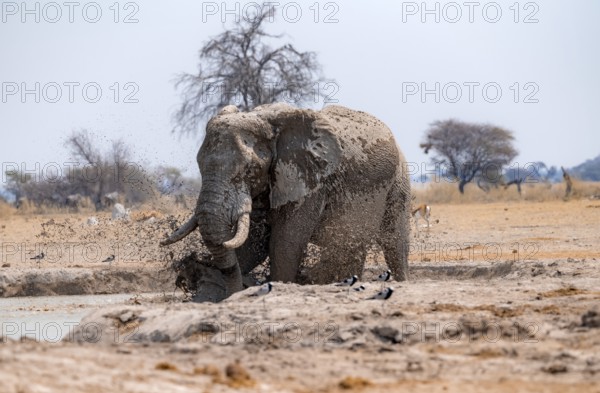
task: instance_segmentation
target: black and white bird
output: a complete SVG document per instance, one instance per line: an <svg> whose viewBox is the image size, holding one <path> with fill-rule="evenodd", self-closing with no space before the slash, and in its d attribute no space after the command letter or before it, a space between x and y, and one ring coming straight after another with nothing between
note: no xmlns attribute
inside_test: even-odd
<svg viewBox="0 0 600 393"><path fill-rule="evenodd" d="M366 290L366 287L363 285L358 286L360 287L353 288L354 291L361 292Z"/></svg>
<svg viewBox="0 0 600 393"><path fill-rule="evenodd" d="M381 274L377 277L377 281L386 282L390 280L391 276L391 271L389 270L387 270Z"/></svg>
<svg viewBox="0 0 600 393"><path fill-rule="evenodd" d="M265 308L266 310L265 299L265 295L269 294L272 290L273 288L272 284L269 282L260 287L257 291L250 295L250 296L259 297L263 297L263 308Z"/></svg>
<svg viewBox="0 0 600 393"><path fill-rule="evenodd" d="M394 291L392 287L388 287L371 297L366 300L385 300L389 299L392 295Z"/></svg>
<svg viewBox="0 0 600 393"><path fill-rule="evenodd" d="M350 292L350 287L351 287L358 281L358 277L355 275L353 275L353 276L342 281L334 285L339 286L347 286L348 288L348 296Z"/></svg>
<svg viewBox="0 0 600 393"><path fill-rule="evenodd" d="M45 257L45 256L44 252L39 253L41 254L35 256L29 259L31 260L35 260L39 261Z"/></svg>
<svg viewBox="0 0 600 393"><path fill-rule="evenodd" d="M346 286L350 287L354 285L358 280L358 276L354 275L353 276L342 281L334 285L339 286Z"/></svg>
<svg viewBox="0 0 600 393"><path fill-rule="evenodd" d="M381 288L382 291L383 289L384 283L390 280L391 278L391 271L389 270L387 270L381 274L377 277L377 281L381 282L382 283Z"/></svg>
<svg viewBox="0 0 600 393"><path fill-rule="evenodd" d="M113 254L111 255L102 261L102 262L109 263L113 262L115 259L115 255Z"/></svg>
<svg viewBox="0 0 600 393"><path fill-rule="evenodd" d="M270 282L261 286L257 291L250 295L250 296L254 296L258 297L266 295L271 292L273 287L271 283Z"/></svg>

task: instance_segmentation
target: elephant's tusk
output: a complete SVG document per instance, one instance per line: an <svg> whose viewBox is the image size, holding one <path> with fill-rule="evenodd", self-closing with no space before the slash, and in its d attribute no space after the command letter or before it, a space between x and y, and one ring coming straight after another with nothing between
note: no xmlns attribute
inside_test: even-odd
<svg viewBox="0 0 600 393"><path fill-rule="evenodd" d="M223 243L223 246L227 249L234 249L238 248L245 242L247 238L249 233L250 217L249 213L244 213L238 218L237 228L237 232L233 238Z"/></svg>
<svg viewBox="0 0 600 393"><path fill-rule="evenodd" d="M198 224L197 218L193 215L186 223L179 228L170 236L166 239L160 242L160 246L166 246L172 244L181 240L191 233L195 229L197 228Z"/></svg>

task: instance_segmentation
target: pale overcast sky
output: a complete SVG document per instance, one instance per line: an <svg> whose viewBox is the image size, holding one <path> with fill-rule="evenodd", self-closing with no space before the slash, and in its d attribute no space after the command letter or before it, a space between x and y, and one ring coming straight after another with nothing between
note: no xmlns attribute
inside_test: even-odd
<svg viewBox="0 0 600 393"><path fill-rule="evenodd" d="M600 154L598 115L600 108L600 2L592 0L567 1L427 2L428 14L420 2L382 1L312 1L282 2L274 22L267 25L268 33L282 33L299 51L317 51L325 76L336 79L339 88L334 97L343 105L372 113L390 126L409 162L428 162L418 145L430 122L453 117L468 122L489 122L514 131L519 163L541 160L549 164L571 166ZM153 165L174 165L186 170L186 175L196 175L195 157L201 136L178 138L171 134L173 112L181 101L172 84L177 73L196 71L198 49L210 37L222 32L236 18L236 6L240 13L253 9L249 2L154 1L122 2L109 1L68 3L27 0L27 10L18 2L3 1L0 25L0 78L3 86L0 107L0 163L25 163L30 170L37 161L41 164L69 161L63 140L74 130L87 128L106 142L120 137L133 147L136 160ZM98 85L102 90L96 103L86 102L82 90L87 83L87 100L93 100ZM33 90L39 82L39 104L34 93L22 95L23 88ZM124 103L127 95L138 103ZM432 92L421 96L424 87ZM63 94L57 99L57 85ZM438 82L439 103L435 101Z"/></svg>

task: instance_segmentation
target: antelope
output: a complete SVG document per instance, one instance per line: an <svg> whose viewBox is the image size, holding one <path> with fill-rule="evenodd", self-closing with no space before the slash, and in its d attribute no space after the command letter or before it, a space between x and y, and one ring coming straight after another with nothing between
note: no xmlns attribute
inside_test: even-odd
<svg viewBox="0 0 600 393"><path fill-rule="evenodd" d="M429 219L431 210L430 206L426 204L422 204L415 208L411 213L415 220L415 225L418 233L419 231L419 220L420 218L424 219L427 223L427 227L429 230L430 224Z"/></svg>

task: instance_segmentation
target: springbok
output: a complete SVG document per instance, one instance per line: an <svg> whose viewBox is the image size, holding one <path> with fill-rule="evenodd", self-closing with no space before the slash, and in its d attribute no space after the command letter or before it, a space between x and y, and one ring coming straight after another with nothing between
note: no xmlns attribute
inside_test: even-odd
<svg viewBox="0 0 600 393"><path fill-rule="evenodd" d="M423 219L426 221L428 230L430 228L430 224L429 220L431 209L430 205L425 204L421 204L416 208L411 213L415 220L415 224L417 231L418 234L419 230L419 219Z"/></svg>

